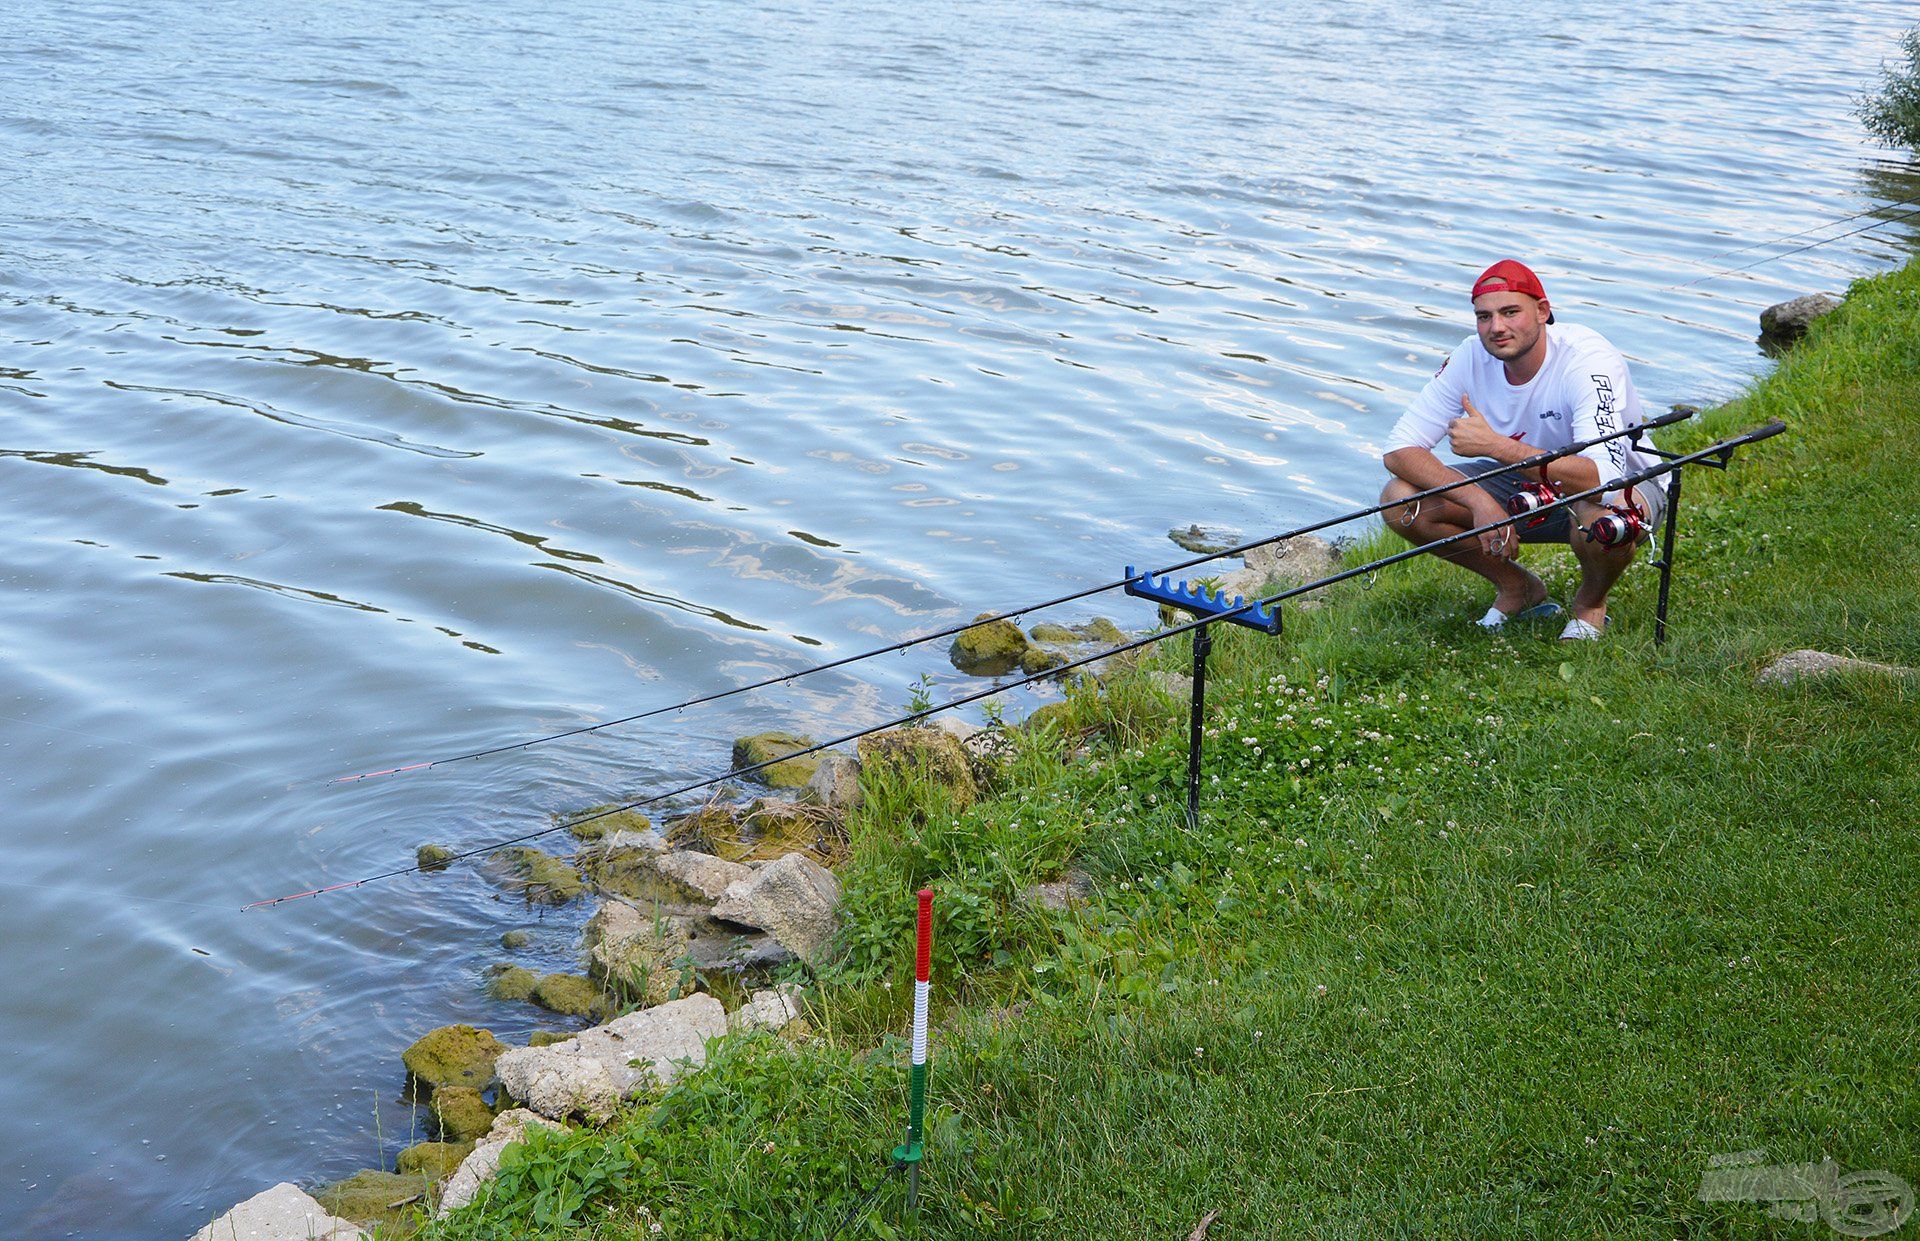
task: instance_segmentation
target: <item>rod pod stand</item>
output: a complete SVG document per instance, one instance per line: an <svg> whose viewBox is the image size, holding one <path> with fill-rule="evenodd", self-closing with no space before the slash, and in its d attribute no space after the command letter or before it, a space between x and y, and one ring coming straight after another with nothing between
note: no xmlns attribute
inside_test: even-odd
<svg viewBox="0 0 1920 1241"><path fill-rule="evenodd" d="M1274 636L1282 631L1282 614L1279 604L1260 603L1251 605L1241 596L1224 596L1211 588L1165 578L1155 581L1152 573L1140 573L1131 565L1126 567L1125 593L1171 606L1199 619L1218 618ZM1205 698L1208 660L1213 643L1211 624L1203 624L1192 631L1192 682L1186 798L1186 819L1189 830L1197 830L1204 734Z"/></svg>
<svg viewBox="0 0 1920 1241"><path fill-rule="evenodd" d="M1684 465L1671 471L1666 486L1666 511L1659 559L1650 563L1659 571L1654 640L1655 647L1664 645L1667 637L1669 606L1684 469ZM1667 461L1682 460L1683 455L1660 450L1641 438L1648 427L1643 425L1634 429L1630 436L1636 450ZM1729 467L1734 446L1725 446L1717 453L1705 456L1696 456L1688 463L1725 471Z"/></svg>

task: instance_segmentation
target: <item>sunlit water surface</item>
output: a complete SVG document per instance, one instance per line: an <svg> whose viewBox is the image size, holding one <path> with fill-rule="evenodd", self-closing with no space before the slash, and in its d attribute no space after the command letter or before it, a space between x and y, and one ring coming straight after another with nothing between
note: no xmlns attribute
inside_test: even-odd
<svg viewBox="0 0 1920 1241"><path fill-rule="evenodd" d="M9 1236L179 1237L278 1179L316 1182L388 1159L408 1137L398 1052L424 1028L460 1020L523 1036L538 1013L481 996L498 933L532 919L470 871L408 878L243 916L242 902L403 866L422 840L469 847L546 824L547 816L716 771L731 736L780 723L829 735L897 711L923 673L957 684L938 647L585 741L359 786L300 781L515 740L756 679L1173 557L1166 529L1195 520L1263 532L1371 500L1386 427L1469 324L1463 287L1490 258L1517 252L1541 271L1562 317L1598 327L1628 354L1649 405L1723 397L1766 366L1751 342L1762 306L1895 263L1912 238L1898 225L1704 281L1789 246L1729 251L1920 194L1907 164L1866 147L1850 109L1913 12L1899 3L1509 6L1501 11L1390 0L1287 11L1246 3L516 5L24 0L0 43L0 816L1 1219ZM566 963L579 915L536 922L534 964Z"/></svg>

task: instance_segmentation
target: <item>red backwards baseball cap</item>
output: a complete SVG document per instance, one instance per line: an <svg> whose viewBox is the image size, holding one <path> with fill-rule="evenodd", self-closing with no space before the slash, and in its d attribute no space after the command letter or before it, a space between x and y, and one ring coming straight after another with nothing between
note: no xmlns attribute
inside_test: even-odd
<svg viewBox="0 0 1920 1241"><path fill-rule="evenodd" d="M1477 279L1472 288L1471 297L1476 299L1481 295L1492 292L1514 292L1524 294L1539 300L1546 300L1546 293L1535 273L1517 260L1503 259L1491 265ZM1551 311L1546 322L1554 323Z"/></svg>

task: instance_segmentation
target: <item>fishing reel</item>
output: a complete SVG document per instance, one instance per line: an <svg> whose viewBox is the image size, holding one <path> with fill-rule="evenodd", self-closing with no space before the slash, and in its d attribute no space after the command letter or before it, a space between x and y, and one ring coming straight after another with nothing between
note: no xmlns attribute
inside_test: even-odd
<svg viewBox="0 0 1920 1241"><path fill-rule="evenodd" d="M1650 529L1645 518L1633 506L1607 505L1608 511L1584 528L1586 539L1608 548L1632 545L1648 535Z"/></svg>
<svg viewBox="0 0 1920 1241"><path fill-rule="evenodd" d="M1544 481L1524 484L1506 501L1506 508L1510 516L1518 517L1529 514L1536 514L1522 524L1527 528L1533 528L1547 521L1551 515L1539 512L1562 498L1562 488L1557 482Z"/></svg>

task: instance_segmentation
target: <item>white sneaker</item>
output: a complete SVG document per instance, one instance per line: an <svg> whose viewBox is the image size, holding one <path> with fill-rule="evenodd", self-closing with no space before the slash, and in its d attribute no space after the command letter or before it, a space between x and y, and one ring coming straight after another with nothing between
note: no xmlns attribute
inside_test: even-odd
<svg viewBox="0 0 1920 1241"><path fill-rule="evenodd" d="M1547 619L1560 615L1562 608L1550 598L1510 616L1491 606L1485 615L1475 623L1484 630L1498 630L1510 621L1529 621Z"/></svg>
<svg viewBox="0 0 1920 1241"><path fill-rule="evenodd" d="M1597 627L1575 616L1570 619L1560 635L1560 641L1592 641L1600 639L1607 620L1603 620L1603 625Z"/></svg>

